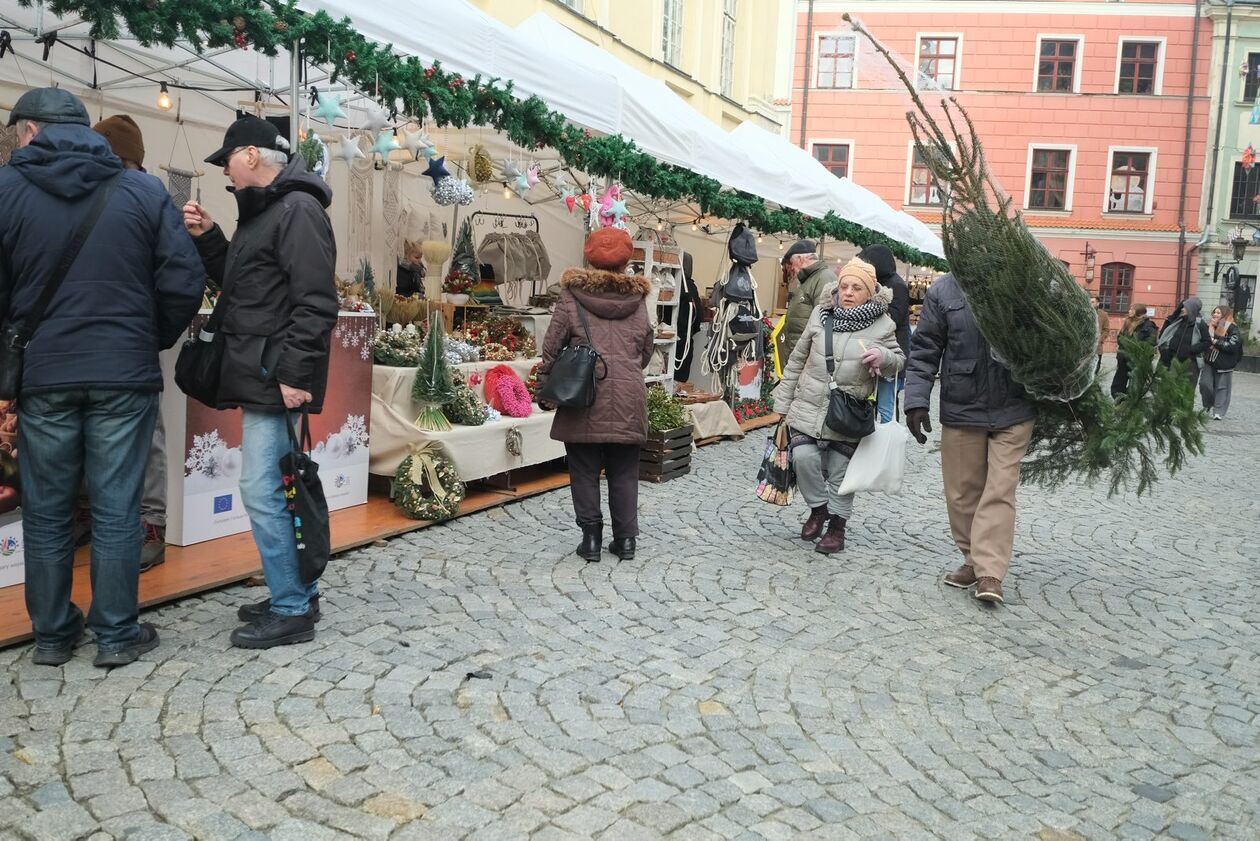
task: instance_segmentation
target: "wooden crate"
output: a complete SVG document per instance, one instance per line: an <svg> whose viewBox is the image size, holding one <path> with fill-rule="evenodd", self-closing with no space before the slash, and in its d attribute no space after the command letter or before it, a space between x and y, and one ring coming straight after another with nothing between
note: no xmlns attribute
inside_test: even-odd
<svg viewBox="0 0 1260 841"><path fill-rule="evenodd" d="M686 474L690 469L692 445L692 426L688 425L671 430L651 434L641 450L639 479L646 481L661 482Z"/></svg>

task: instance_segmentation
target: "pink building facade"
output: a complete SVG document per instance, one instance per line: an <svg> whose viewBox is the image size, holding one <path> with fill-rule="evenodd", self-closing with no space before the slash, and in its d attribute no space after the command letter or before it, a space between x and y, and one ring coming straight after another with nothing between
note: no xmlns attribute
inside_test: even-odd
<svg viewBox="0 0 1260 841"><path fill-rule="evenodd" d="M915 67L952 93L973 117L994 174L1040 240L1113 314L1113 328L1134 302L1155 307L1161 316L1192 291L1197 265L1198 216L1206 156L1211 28L1205 18L1200 26L1195 77L1191 78L1195 22L1194 3L1027 0L1019 3L855 0L840 2L798 2L792 135L838 176L846 176L934 226L940 226L939 196L929 174L916 160L905 114L911 102L883 58L840 19L848 11L914 72Z"/></svg>

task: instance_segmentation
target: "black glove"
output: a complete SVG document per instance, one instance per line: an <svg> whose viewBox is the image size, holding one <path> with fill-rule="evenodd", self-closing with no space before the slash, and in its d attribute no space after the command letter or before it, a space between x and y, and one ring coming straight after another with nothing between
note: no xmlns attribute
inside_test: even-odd
<svg viewBox="0 0 1260 841"><path fill-rule="evenodd" d="M906 415L906 423L910 433L920 445L925 444L927 439L925 432L931 433L932 429L928 410L924 408L907 410Z"/></svg>

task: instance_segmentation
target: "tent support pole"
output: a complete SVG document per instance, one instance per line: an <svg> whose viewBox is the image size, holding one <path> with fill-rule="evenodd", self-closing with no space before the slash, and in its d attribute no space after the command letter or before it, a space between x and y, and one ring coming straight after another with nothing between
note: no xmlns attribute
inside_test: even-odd
<svg viewBox="0 0 1260 841"><path fill-rule="evenodd" d="M291 50L290 85L290 148L295 154L299 144L299 125L300 69L300 41L294 40Z"/></svg>

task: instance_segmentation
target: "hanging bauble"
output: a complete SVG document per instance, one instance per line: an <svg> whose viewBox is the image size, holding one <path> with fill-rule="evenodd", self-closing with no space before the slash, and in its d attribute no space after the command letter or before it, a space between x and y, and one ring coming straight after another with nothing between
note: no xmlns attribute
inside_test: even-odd
<svg viewBox="0 0 1260 841"><path fill-rule="evenodd" d="M561 182L556 185L560 191L560 196L562 200L567 208L571 215L576 205L577 196L573 188L566 183Z"/></svg>
<svg viewBox="0 0 1260 841"><path fill-rule="evenodd" d="M346 61L351 62L355 62L357 59L357 54L352 50L348 50L344 55Z"/></svg>
<svg viewBox="0 0 1260 841"><path fill-rule="evenodd" d="M239 49L248 49L248 44L245 32L239 29L235 31L233 40L235 45Z"/></svg>
<svg viewBox="0 0 1260 841"><path fill-rule="evenodd" d="M285 34L288 30L288 24L283 20L277 20L273 26L274 31L280 34Z"/></svg>
<svg viewBox="0 0 1260 841"><path fill-rule="evenodd" d="M431 190L431 195L438 206L448 206L456 204L465 205L471 204L474 199L474 191L467 181L447 175L436 182L435 186Z"/></svg>
<svg viewBox="0 0 1260 841"><path fill-rule="evenodd" d="M477 144L470 150L471 164L470 171L473 181L479 184L489 182L493 177L493 163L483 144Z"/></svg>
<svg viewBox="0 0 1260 841"><path fill-rule="evenodd" d="M589 213L592 204L593 198L590 194L584 192L579 197L580 202L581 202L585 212Z"/></svg>

